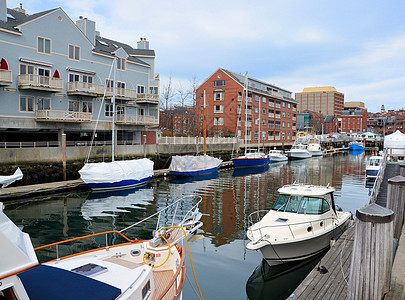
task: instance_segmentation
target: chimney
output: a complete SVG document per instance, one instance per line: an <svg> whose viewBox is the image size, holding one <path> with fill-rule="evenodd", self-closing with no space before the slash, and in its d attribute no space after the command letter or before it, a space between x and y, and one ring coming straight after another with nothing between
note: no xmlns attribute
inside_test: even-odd
<svg viewBox="0 0 405 300"><path fill-rule="evenodd" d="M22 8L24 7L23 6L21 2L20 4L21 5L13 10L20 12L21 13L22 13L26 14L26 10Z"/></svg>
<svg viewBox="0 0 405 300"><path fill-rule="evenodd" d="M141 36L140 41L137 42L137 49L140 49L149 50L149 41L145 40L147 39L142 37Z"/></svg>
<svg viewBox="0 0 405 300"><path fill-rule="evenodd" d="M96 38L95 22L87 19L87 18L81 16L80 15L79 20L76 21L76 24L78 27L92 43L95 46Z"/></svg>
<svg viewBox="0 0 405 300"><path fill-rule="evenodd" d="M0 21L7 22L7 0L0 0Z"/></svg>

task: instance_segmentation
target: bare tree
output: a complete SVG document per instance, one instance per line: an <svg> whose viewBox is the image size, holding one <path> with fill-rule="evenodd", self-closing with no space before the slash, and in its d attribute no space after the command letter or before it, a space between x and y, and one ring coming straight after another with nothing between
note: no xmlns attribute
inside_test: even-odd
<svg viewBox="0 0 405 300"><path fill-rule="evenodd" d="M168 83L163 87L163 90L162 95L164 102L164 110L166 110L166 112L169 108L169 105L175 95L175 92L172 85L172 77L170 72Z"/></svg>

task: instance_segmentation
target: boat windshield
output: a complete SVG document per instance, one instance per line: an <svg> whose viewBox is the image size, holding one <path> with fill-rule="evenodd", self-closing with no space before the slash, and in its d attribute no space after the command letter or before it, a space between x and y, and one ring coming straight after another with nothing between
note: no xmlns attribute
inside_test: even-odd
<svg viewBox="0 0 405 300"><path fill-rule="evenodd" d="M379 159L370 159L369 165L372 166L379 166L381 162L381 160Z"/></svg>
<svg viewBox="0 0 405 300"><path fill-rule="evenodd" d="M303 214L322 214L330 210L330 205L326 200L322 198L302 196L290 195L280 194L277 200L272 209L279 211L296 213Z"/></svg>

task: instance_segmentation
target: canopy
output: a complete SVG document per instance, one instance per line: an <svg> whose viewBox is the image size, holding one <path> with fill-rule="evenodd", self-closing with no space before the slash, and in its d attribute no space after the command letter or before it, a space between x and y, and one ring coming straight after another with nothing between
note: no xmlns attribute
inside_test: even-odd
<svg viewBox="0 0 405 300"><path fill-rule="evenodd" d="M5 176L0 176L0 182L1 188L4 188L13 183L14 181L19 180L23 178L23 174L19 167L13 175Z"/></svg>
<svg viewBox="0 0 405 300"><path fill-rule="evenodd" d="M171 162L169 169L169 171L183 172L188 171L196 171L210 169L218 166L223 160L217 158L206 155L202 156L193 156L189 155L187 156L173 156Z"/></svg>
<svg viewBox="0 0 405 300"><path fill-rule="evenodd" d="M2 57L0 64L0 69L3 70L8 70L8 65L7 61L3 58Z"/></svg>
<svg viewBox="0 0 405 300"><path fill-rule="evenodd" d="M56 69L54 73L53 78L60 78L60 75L58 70Z"/></svg>
<svg viewBox="0 0 405 300"><path fill-rule="evenodd" d="M144 157L143 159L132 160L116 161L112 162L90 163L86 163L83 167L79 172L81 178L86 184L91 183L112 183L121 181L126 180L139 180L153 176L153 161Z"/></svg>
<svg viewBox="0 0 405 300"><path fill-rule="evenodd" d="M398 154L402 155L405 154L405 134L401 133L398 129L397 131L391 134L384 137L384 149L389 148L398 148L392 150L392 154Z"/></svg>

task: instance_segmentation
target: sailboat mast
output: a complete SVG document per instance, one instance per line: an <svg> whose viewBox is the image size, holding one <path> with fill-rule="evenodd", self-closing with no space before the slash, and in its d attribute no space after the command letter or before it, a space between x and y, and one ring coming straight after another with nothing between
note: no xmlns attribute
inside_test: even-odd
<svg viewBox="0 0 405 300"><path fill-rule="evenodd" d="M258 152L260 152L260 144L261 128L261 100L259 96L259 121L258 134L259 132L258 139Z"/></svg>
<svg viewBox="0 0 405 300"><path fill-rule="evenodd" d="M203 130L204 132L203 131L204 141L204 155L206 155L206 98L205 89L204 92L204 99L203 116Z"/></svg>
<svg viewBox="0 0 405 300"><path fill-rule="evenodd" d="M115 124L116 108L115 104L116 86L116 62L117 58L115 56L113 63L113 83L112 81L113 89L112 104L113 108L112 113L112 162L114 162L115 156ZM110 80L110 84L111 86L111 82Z"/></svg>
<svg viewBox="0 0 405 300"><path fill-rule="evenodd" d="M247 153L247 128L248 122L247 124L248 119L247 114L247 110L248 104L247 106L248 100L248 78L247 74L248 74L246 71L245 78L245 157Z"/></svg>

